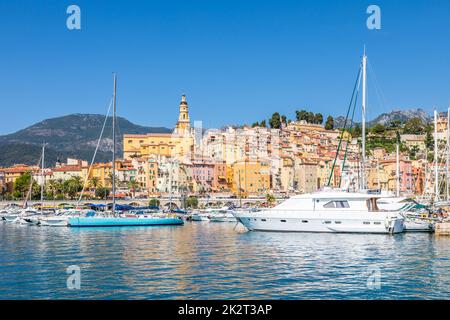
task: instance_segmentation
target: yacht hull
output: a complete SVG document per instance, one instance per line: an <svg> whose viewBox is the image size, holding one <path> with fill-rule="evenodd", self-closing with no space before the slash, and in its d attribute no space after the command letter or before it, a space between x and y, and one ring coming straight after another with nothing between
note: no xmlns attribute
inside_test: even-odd
<svg viewBox="0 0 450 320"><path fill-rule="evenodd" d="M306 215L302 216L298 214L294 217L284 216L279 214L276 216L265 213L235 213L235 217L250 231L264 231L287 232L311 232L334 233L363 233L388 234L401 233L404 229L404 219L399 217L392 218L388 218L381 216L379 218L366 216L368 217L355 218L330 215L319 215L315 212L315 218L310 215Z"/></svg>

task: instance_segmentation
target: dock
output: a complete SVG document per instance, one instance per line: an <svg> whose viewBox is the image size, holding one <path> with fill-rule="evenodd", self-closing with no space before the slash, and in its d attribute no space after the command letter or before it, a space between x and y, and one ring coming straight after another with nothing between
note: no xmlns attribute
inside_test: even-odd
<svg viewBox="0 0 450 320"><path fill-rule="evenodd" d="M435 224L435 234L437 235L450 236L450 222L440 222Z"/></svg>

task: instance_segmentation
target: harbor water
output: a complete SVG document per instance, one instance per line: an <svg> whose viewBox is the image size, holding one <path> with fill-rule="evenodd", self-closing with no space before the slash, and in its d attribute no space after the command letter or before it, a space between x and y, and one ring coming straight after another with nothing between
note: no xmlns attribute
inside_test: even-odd
<svg viewBox="0 0 450 320"><path fill-rule="evenodd" d="M53 228L0 223L0 299L448 299L450 295L450 237L439 237L426 233L387 235L288 233L245 232L244 228L231 223L188 222L183 226L153 227L91 228ZM79 289L68 286L67 268L79 268Z"/></svg>

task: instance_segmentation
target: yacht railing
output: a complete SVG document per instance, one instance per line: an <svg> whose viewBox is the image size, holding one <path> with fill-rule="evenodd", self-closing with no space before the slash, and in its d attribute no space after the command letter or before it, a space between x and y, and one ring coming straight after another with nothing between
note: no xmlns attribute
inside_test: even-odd
<svg viewBox="0 0 450 320"><path fill-rule="evenodd" d="M344 213L348 212L369 213L382 213L395 212L399 212L399 210L392 210L394 211L386 210L376 210L360 209L340 208L308 209L272 209L268 209L264 208L256 211L254 210L233 210L236 212L254 213L259 212L265 212L288 213L308 212L319 213L340 213L344 212Z"/></svg>

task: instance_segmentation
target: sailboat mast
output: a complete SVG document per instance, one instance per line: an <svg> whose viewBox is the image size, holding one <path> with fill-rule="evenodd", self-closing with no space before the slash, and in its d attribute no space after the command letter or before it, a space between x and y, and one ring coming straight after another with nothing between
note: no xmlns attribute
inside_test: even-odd
<svg viewBox="0 0 450 320"><path fill-rule="evenodd" d="M399 142L397 138L396 149L396 196L399 197L400 195L400 170L399 153Z"/></svg>
<svg viewBox="0 0 450 320"><path fill-rule="evenodd" d="M41 212L43 209L44 192L45 176L44 170L45 162L45 143L43 143L42 149L42 153L41 172Z"/></svg>
<svg viewBox="0 0 450 320"><path fill-rule="evenodd" d="M115 213L116 201L115 197L116 193L115 180L115 166L116 144L116 135L115 131L116 111L116 84L117 80L116 73L114 73L114 81L113 102L113 115L112 119L113 143L113 147L112 168L112 198L113 202L112 211L113 216Z"/></svg>
<svg viewBox="0 0 450 320"><path fill-rule="evenodd" d="M361 189L365 190L366 186L365 175L366 153L366 140L365 142L366 134L366 79L366 69L367 57L365 51L365 46L364 48L364 52L362 60L362 68L363 66L362 75L363 80L362 97L362 157L361 172L362 170L361 179Z"/></svg>
<svg viewBox="0 0 450 320"><path fill-rule="evenodd" d="M450 188L449 183L449 173L450 157L449 159L450 151L450 106L447 111L447 127L446 146L446 201L449 201Z"/></svg>
<svg viewBox="0 0 450 320"><path fill-rule="evenodd" d="M434 110L434 152L435 180L435 201L438 201L439 197L439 192L438 165L438 146L437 127L437 110Z"/></svg>

